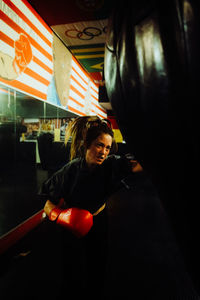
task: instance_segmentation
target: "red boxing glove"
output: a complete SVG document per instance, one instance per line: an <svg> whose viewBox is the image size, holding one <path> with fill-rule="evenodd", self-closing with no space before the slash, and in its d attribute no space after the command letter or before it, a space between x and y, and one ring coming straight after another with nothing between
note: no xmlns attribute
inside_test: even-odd
<svg viewBox="0 0 200 300"><path fill-rule="evenodd" d="M90 230L93 224L93 216L89 211L82 209L73 207L65 210L55 207L50 213L49 218L51 221L55 221L56 219L56 223L68 229L74 234L78 237L82 237L86 235Z"/></svg>

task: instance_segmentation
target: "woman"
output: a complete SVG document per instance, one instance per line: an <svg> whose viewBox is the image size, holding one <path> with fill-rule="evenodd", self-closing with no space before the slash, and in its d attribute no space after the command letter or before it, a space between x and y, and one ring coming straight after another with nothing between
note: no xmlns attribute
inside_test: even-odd
<svg viewBox="0 0 200 300"><path fill-rule="evenodd" d="M78 117L73 123L68 135L72 137L71 152L71 161L44 183L42 188L42 192L46 197L47 200L45 204L44 210L51 220L56 221L63 226L71 229L71 231L77 233L76 228L74 231L74 224L66 224L69 220L68 216L72 214L70 208L79 209L93 218L93 227L91 221L85 232L79 235L85 236L79 241L84 248L87 272L86 289L90 290L97 291L96 300L103 282L104 276L106 256L106 216L105 203L109 196L119 187L123 184L121 180L132 172L132 162L125 157L118 157L115 155L109 155L111 150L115 147L112 128L107 120L102 120L97 117ZM75 220L79 219L75 210ZM65 217L66 213L68 218L67 222ZM83 221L81 228L85 226Z"/></svg>
<svg viewBox="0 0 200 300"><path fill-rule="evenodd" d="M42 193L48 197L44 209L48 217L51 211L57 206L68 207L77 207L87 210L94 216L98 215L105 207L105 203L107 198L115 189L119 185L121 180L131 172L132 168L132 162L125 157L118 157L114 155L109 155L110 151L117 148L113 136L113 132L108 121L99 119L98 117L78 117L73 123L71 127L71 134L72 138L71 147L71 161L62 168L43 184ZM61 205L61 199L65 200Z"/></svg>

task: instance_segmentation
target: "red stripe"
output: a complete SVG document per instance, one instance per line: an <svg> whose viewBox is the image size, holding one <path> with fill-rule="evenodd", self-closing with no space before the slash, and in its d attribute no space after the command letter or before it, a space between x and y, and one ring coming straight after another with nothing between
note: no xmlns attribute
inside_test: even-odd
<svg viewBox="0 0 200 300"><path fill-rule="evenodd" d="M13 245L19 240L26 235L29 231L33 229L42 222L43 218L42 214L43 214L44 211L42 210L40 211L16 227L0 238L0 254L1 254L7 250L7 249Z"/></svg>
<svg viewBox="0 0 200 300"><path fill-rule="evenodd" d="M40 22L49 32L51 34L52 34L52 30L50 28L44 21L41 17L33 8L28 2L28 1L25 0L21 0L26 6L34 15Z"/></svg>
<svg viewBox="0 0 200 300"><path fill-rule="evenodd" d="M14 46L14 41L9 37L7 35L0 31L0 40L1 40L6 43L13 48Z"/></svg>
<svg viewBox="0 0 200 300"><path fill-rule="evenodd" d="M39 65L44 69L51 74L53 74L53 69L50 68L46 65L40 60L36 57L34 55L33 57L33 61L37 64Z"/></svg>
<svg viewBox="0 0 200 300"><path fill-rule="evenodd" d="M84 86L83 88L83 84L82 86L81 83L72 75L71 74L71 79L72 79L83 89L85 90L83 91L87 91L87 90Z"/></svg>
<svg viewBox="0 0 200 300"><path fill-rule="evenodd" d="M93 83L97 89L99 89L99 85L94 82L94 80L92 80Z"/></svg>
<svg viewBox="0 0 200 300"><path fill-rule="evenodd" d="M69 96L69 99L77 104L82 107L84 107L84 105L83 104L79 102L71 96Z"/></svg>
<svg viewBox="0 0 200 300"><path fill-rule="evenodd" d="M36 48L51 61L53 60L52 55L51 55L37 43L34 39L19 26L5 14L1 11L0 12L0 16L4 22L10 26L11 28L20 34L20 33L24 33L29 39L32 45Z"/></svg>
<svg viewBox="0 0 200 300"><path fill-rule="evenodd" d="M0 82L2 82L8 85L18 89L19 90L27 93L37 97L37 98L41 98L42 100L46 100L47 96L46 94L39 91L33 88L32 88L29 86L16 80L11 81L5 80L2 78L0 78Z"/></svg>
<svg viewBox="0 0 200 300"><path fill-rule="evenodd" d="M84 95L82 95L82 93L77 90L71 83L70 85L70 89L72 90L83 99L84 99Z"/></svg>
<svg viewBox="0 0 200 300"><path fill-rule="evenodd" d="M101 117L101 118L105 118L107 115L106 113L106 116L102 116L102 115L98 113L97 115Z"/></svg>
<svg viewBox="0 0 200 300"><path fill-rule="evenodd" d="M41 76L39 74L28 68L27 67L24 71L24 73L28 75L29 76L30 76L35 79L47 86L49 85L50 81L47 80Z"/></svg>
<svg viewBox="0 0 200 300"><path fill-rule="evenodd" d="M17 15L21 17L24 21L25 22L40 36L49 47L52 47L52 43L41 33L35 25L31 23L29 19L9 0L3 0L3 2L7 4L14 12L16 12Z"/></svg>
<svg viewBox="0 0 200 300"><path fill-rule="evenodd" d="M104 113L105 113L105 110L104 110L100 107L94 103L91 104L93 105Z"/></svg>
<svg viewBox="0 0 200 300"><path fill-rule="evenodd" d="M91 89L97 94L98 94L98 90L97 92L91 85Z"/></svg>
<svg viewBox="0 0 200 300"><path fill-rule="evenodd" d="M96 114L94 115L97 115L102 118L103 118L107 117L107 113L106 116L102 116L102 115L93 110L90 110L94 113Z"/></svg>
<svg viewBox="0 0 200 300"><path fill-rule="evenodd" d="M80 75L76 69L72 66L72 69L78 76L79 77L85 82L85 84L89 85L88 84L88 82Z"/></svg>
<svg viewBox="0 0 200 300"><path fill-rule="evenodd" d="M98 103L98 98L96 98L92 93L91 95Z"/></svg>
<svg viewBox="0 0 200 300"><path fill-rule="evenodd" d="M79 114L85 116L85 113L82 112L68 105L68 110L72 112L76 112L74 113Z"/></svg>
<svg viewBox="0 0 200 300"><path fill-rule="evenodd" d="M97 83L96 85L93 78L91 74L86 72L84 68L80 65L79 61L74 57L76 56L72 56L72 58L75 63L80 69L88 78L89 79L90 79L95 86L98 87Z"/></svg>
<svg viewBox="0 0 200 300"><path fill-rule="evenodd" d="M89 78L89 75L83 68L74 56L72 56L72 59L75 63L85 75ZM80 75L79 74L79 76L80 76Z"/></svg>

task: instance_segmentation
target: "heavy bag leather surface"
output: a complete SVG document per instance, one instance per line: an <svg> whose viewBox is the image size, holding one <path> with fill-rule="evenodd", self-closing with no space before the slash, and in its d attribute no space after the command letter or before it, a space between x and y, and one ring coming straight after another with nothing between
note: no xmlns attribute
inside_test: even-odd
<svg viewBox="0 0 200 300"><path fill-rule="evenodd" d="M173 157L175 161L180 154L179 150L185 151L184 146L192 143L198 125L196 109L198 108L197 98L200 80L199 76L199 62L198 55L200 49L199 44L199 5L196 1L165 1L160 4L158 1L144 1L124 2L116 8L109 23L105 55L105 76L107 92L124 136L141 162L148 168L152 170L159 160L163 161Z"/></svg>
<svg viewBox="0 0 200 300"><path fill-rule="evenodd" d="M197 199L198 191L198 178L196 170L199 170L199 111L200 61L199 57L200 49L200 2L191 0L169 1L162 1L142 0L140 1L124 1L116 4L109 21L105 53L105 63L104 68L107 93L110 100L120 128L124 137L132 151L152 179L166 208L190 270L199 278L197 262L199 248L197 239L199 224L198 212L200 207Z"/></svg>

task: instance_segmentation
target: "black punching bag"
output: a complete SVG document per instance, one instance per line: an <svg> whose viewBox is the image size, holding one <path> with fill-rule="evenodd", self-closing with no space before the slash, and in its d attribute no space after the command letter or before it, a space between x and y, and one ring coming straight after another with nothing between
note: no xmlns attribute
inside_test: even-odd
<svg viewBox="0 0 200 300"><path fill-rule="evenodd" d="M116 3L109 20L105 52L105 58L104 71L107 93L122 133L131 150L152 180L158 192L162 203L165 207L189 271L196 284L200 286L199 231L200 227L199 182L200 162L199 139L200 129L199 123L200 53L200 0L168 0L164 1L140 0L138 1L121 1Z"/></svg>

